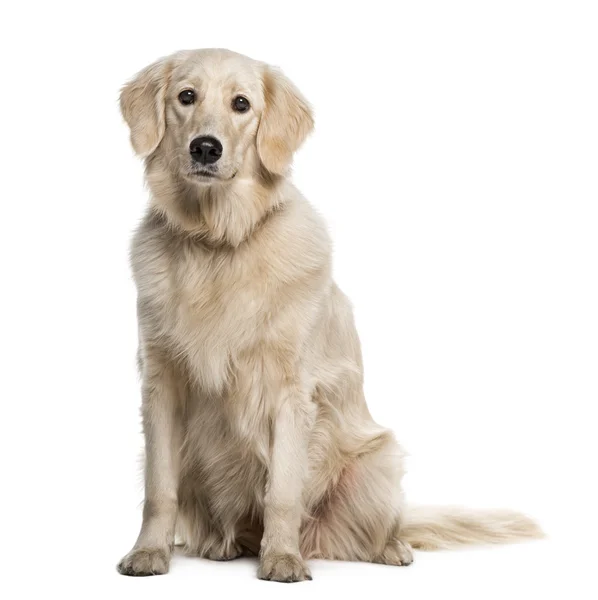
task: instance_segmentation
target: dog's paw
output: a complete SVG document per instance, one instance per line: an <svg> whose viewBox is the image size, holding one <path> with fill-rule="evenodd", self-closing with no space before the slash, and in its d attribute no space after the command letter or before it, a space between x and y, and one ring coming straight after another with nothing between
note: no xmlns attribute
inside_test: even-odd
<svg viewBox="0 0 598 600"><path fill-rule="evenodd" d="M229 544L222 543L212 547L206 552L205 557L210 560L221 561L227 561L235 559L242 555L242 548L235 543Z"/></svg>
<svg viewBox="0 0 598 600"><path fill-rule="evenodd" d="M170 558L170 553L167 549L155 548L135 548L121 560L117 567L119 573L129 576L148 576L168 573Z"/></svg>
<svg viewBox="0 0 598 600"><path fill-rule="evenodd" d="M408 543L394 539L387 545L382 554L374 558L373 562L390 565L401 566L409 566L413 561L413 553L411 547Z"/></svg>
<svg viewBox="0 0 598 600"><path fill-rule="evenodd" d="M261 557L258 572L259 579L283 582L295 582L307 580L311 580L312 576L306 564L300 556L291 554L269 554Z"/></svg>

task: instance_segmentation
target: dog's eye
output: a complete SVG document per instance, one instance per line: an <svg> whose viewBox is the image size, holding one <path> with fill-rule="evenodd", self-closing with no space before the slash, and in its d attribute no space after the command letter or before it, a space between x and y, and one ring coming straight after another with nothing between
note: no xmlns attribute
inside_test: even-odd
<svg viewBox="0 0 598 600"><path fill-rule="evenodd" d="M236 96L233 100L232 105L233 109L238 112L242 113L247 111L250 107L250 104L246 97L240 96Z"/></svg>
<svg viewBox="0 0 598 600"><path fill-rule="evenodd" d="M195 91L191 90L183 90L178 96L180 103L184 105L189 105L194 103L196 99Z"/></svg>

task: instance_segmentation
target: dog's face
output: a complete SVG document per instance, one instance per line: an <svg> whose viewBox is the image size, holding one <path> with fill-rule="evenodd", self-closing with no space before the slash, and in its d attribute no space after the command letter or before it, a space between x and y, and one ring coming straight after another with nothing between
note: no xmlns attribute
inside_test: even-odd
<svg viewBox="0 0 598 600"><path fill-rule="evenodd" d="M187 181L201 186L226 184L239 176L251 176L261 167L274 174L283 174L290 163L294 152L313 128L313 120L309 106L295 87L279 72L263 64L238 54L223 50L199 50L181 52L151 64L122 89L121 110L131 130L131 140L136 153L146 157L160 155L168 168Z"/></svg>

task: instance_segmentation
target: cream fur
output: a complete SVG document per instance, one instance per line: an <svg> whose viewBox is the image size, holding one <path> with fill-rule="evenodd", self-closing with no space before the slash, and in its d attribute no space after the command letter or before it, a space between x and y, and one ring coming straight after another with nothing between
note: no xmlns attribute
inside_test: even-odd
<svg viewBox="0 0 598 600"><path fill-rule="evenodd" d="M349 302L332 280L330 241L322 220L285 175L293 154L313 128L312 110L297 90L280 72L258 62L225 50L184 51L156 62L136 76L122 91L121 105L135 151L145 158L152 203L132 243L132 266L137 287L143 420L146 446L144 523L135 546L118 566L122 574L143 575L167 572L176 532L188 553L223 561L246 553L260 553L259 577L293 582L311 578L306 560L315 557L406 565L412 561L411 547L436 548L459 543L506 541L541 535L535 523L518 514L436 510L426 514L403 507L401 485L403 473L402 452L391 432L372 421L363 394L363 370L359 343ZM211 178L198 174L188 152L190 140L199 135L217 136L225 149ZM241 92L251 102L251 109L242 115L231 110L232 97ZM197 94L196 104L184 107L177 99L180 90L192 88Z"/></svg>

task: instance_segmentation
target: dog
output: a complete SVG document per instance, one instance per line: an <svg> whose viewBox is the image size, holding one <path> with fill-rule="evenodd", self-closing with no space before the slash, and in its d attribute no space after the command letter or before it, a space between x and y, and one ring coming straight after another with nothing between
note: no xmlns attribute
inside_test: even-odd
<svg viewBox="0 0 598 600"><path fill-rule="evenodd" d="M145 439L145 498L141 531L133 548L117 566L122 574L140 576L167 573L176 536L188 554L215 560L229 560L245 554L259 555L259 578L291 583L312 578L306 560L316 558L408 565L413 561L412 548L435 549L462 543L501 542L542 536L538 525L523 515L507 511L474 512L455 509L415 509L405 506L402 495L403 453L391 432L373 421L364 399L362 355L349 301L331 278L331 243L323 221L287 177L292 156L314 127L311 107L299 91L279 70L231 51L212 49L179 52L149 65L121 89L120 105L136 153L143 158L152 201L132 240L131 263L138 294L139 361L142 383L142 416Z"/></svg>

